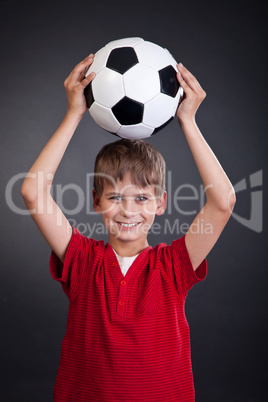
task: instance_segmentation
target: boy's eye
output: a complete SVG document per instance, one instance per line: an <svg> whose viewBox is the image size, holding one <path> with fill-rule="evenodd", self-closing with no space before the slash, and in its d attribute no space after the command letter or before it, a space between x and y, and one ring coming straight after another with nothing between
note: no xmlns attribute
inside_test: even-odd
<svg viewBox="0 0 268 402"><path fill-rule="evenodd" d="M140 202L144 202L147 201L147 197L143 196L139 196L135 199Z"/></svg>
<svg viewBox="0 0 268 402"><path fill-rule="evenodd" d="M114 195L110 197L109 196L109 200L117 202L122 202L124 201L124 197L119 195ZM148 197L144 196L140 195L142 196L138 196L134 198L136 202L144 202L148 201Z"/></svg>
<svg viewBox="0 0 268 402"><path fill-rule="evenodd" d="M110 200L117 201L122 201L122 197L118 195L119 196L114 196L110 197Z"/></svg>

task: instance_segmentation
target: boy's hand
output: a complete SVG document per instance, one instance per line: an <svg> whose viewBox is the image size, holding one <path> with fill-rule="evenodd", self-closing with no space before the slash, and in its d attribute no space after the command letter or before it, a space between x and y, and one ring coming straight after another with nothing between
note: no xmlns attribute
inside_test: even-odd
<svg viewBox="0 0 268 402"><path fill-rule="evenodd" d="M71 73L64 82L64 86L67 94L68 106L68 112L80 116L82 116L87 109L85 96L84 95L84 90L88 84L92 81L95 75L93 72L85 78L85 74L87 70L92 63L94 59L94 55L90 53L90 55L77 65Z"/></svg>
<svg viewBox="0 0 268 402"><path fill-rule="evenodd" d="M199 83L193 75L192 75L181 63L177 65L178 69L177 78L180 84L184 91L183 99L179 106L177 110L177 116L179 120L180 124L189 121L194 121L196 112L202 101L205 99L206 95L205 91L202 88Z"/></svg>

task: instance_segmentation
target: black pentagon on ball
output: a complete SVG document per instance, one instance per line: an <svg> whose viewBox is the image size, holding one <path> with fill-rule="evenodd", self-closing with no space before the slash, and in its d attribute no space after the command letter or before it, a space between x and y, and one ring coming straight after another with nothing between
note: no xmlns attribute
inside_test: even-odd
<svg viewBox="0 0 268 402"><path fill-rule="evenodd" d="M118 121L121 125L132 125L141 123L143 118L144 105L141 103L137 101L131 99L127 97L123 97L115 106L112 107L112 111L114 115Z"/></svg>
<svg viewBox="0 0 268 402"><path fill-rule="evenodd" d="M138 63L138 59L135 50L131 47L120 47L122 48L117 48L112 50L109 56L107 61L106 66L107 67L119 73L123 74L127 71L132 67Z"/></svg>
<svg viewBox="0 0 268 402"><path fill-rule="evenodd" d="M90 84L85 88L84 93L86 100L87 108L89 109L93 103L94 102L94 98L92 88L92 82L90 82Z"/></svg>
<svg viewBox="0 0 268 402"><path fill-rule="evenodd" d="M176 70L170 65L160 70L159 71L160 82L161 92L175 98L178 92L179 88L179 83L176 76Z"/></svg>

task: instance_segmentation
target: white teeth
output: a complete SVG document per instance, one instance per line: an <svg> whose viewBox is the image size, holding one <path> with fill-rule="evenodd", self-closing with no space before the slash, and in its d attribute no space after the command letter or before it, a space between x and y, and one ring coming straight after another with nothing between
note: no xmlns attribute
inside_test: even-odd
<svg viewBox="0 0 268 402"><path fill-rule="evenodd" d="M138 224L136 223L128 224L124 223L120 223L120 225L124 227L128 227L129 228L134 226Z"/></svg>

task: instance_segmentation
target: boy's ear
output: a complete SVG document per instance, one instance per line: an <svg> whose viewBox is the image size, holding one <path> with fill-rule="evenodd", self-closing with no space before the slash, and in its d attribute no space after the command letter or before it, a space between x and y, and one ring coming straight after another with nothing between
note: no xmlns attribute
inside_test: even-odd
<svg viewBox="0 0 268 402"><path fill-rule="evenodd" d="M101 213L100 199L95 189L94 188L92 192L93 200L93 207L96 213Z"/></svg>
<svg viewBox="0 0 268 402"><path fill-rule="evenodd" d="M164 192L161 196L159 200L157 201L158 205L156 212L156 215L160 216L161 215L164 213L167 205L167 194L165 190Z"/></svg>

